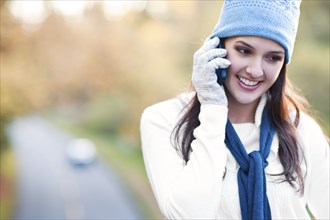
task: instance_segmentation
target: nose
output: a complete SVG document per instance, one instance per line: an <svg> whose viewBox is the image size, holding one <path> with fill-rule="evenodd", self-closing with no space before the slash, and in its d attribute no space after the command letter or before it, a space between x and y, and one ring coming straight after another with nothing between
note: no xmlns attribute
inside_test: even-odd
<svg viewBox="0 0 330 220"><path fill-rule="evenodd" d="M257 58L252 60L247 64L246 71L252 78L256 78L261 77L264 73L262 64L262 62L263 64L262 59L257 59Z"/></svg>

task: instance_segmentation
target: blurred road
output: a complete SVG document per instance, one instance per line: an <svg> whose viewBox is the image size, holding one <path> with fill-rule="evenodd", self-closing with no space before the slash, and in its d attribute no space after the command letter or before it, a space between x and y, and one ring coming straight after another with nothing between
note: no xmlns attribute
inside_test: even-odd
<svg viewBox="0 0 330 220"><path fill-rule="evenodd" d="M111 168L107 165L98 160L94 163L87 166L79 166L71 164L65 154L65 148L72 138L58 129L49 124L46 120L39 116L27 116L15 120L9 127L8 131L10 141L14 149L14 152L17 159L18 185L18 199L17 210L14 217L16 219L74 219L78 220L83 219L142 219L143 217L137 209L129 194Z"/></svg>

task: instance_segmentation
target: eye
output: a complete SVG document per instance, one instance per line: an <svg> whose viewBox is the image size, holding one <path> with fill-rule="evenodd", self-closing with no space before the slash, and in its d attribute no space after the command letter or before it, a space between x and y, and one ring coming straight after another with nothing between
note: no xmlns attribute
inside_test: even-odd
<svg viewBox="0 0 330 220"><path fill-rule="evenodd" d="M237 47L236 49L240 54L245 55L250 55L251 54L251 50L246 48L241 47Z"/></svg>
<svg viewBox="0 0 330 220"><path fill-rule="evenodd" d="M270 55L266 58L271 62L275 62L273 63L277 62L281 62L283 59L283 57L278 55Z"/></svg>

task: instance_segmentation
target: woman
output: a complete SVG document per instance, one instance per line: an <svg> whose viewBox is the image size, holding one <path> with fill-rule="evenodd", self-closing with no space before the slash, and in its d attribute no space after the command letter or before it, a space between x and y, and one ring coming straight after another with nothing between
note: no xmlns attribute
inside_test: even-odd
<svg viewBox="0 0 330 220"><path fill-rule="evenodd" d="M298 25L300 1L292 0L273 1L269 0L226 0L224 4L219 21L210 37L194 55L192 82L196 91L183 94L176 98L153 105L144 111L141 121L141 129L142 147L146 168L151 185L160 208L165 218L175 219L309 219L306 204L317 219L329 219L329 145L318 124L308 115L301 98L292 89L287 78L286 65L290 62ZM216 71L227 68L227 75L223 85L219 85ZM220 39L224 48L219 48Z"/></svg>

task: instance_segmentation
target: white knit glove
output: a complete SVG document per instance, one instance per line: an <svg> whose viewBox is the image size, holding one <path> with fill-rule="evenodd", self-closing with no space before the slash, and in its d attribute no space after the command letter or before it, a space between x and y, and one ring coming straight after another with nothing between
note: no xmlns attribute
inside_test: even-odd
<svg viewBox="0 0 330 220"><path fill-rule="evenodd" d="M226 68L231 65L230 61L224 58L228 52L226 50L221 48L217 48L220 39L216 37L212 39L207 39L203 46L195 52L194 57L192 80L193 84L197 93L198 99L201 104L210 104L227 105L227 98L225 94L224 88L217 83L217 76L215 70L219 68Z"/></svg>

